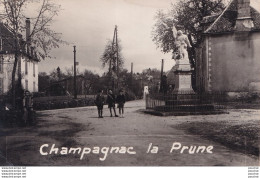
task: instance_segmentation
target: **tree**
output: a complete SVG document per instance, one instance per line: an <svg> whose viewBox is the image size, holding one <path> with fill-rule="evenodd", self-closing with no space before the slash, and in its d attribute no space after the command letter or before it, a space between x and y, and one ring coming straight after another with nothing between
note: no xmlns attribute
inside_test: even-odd
<svg viewBox="0 0 260 178"><path fill-rule="evenodd" d="M72 66L70 67L66 67L65 69L64 78L69 77L73 77L74 75L74 67ZM76 75L80 75L80 73L79 68L76 68Z"/></svg>
<svg viewBox="0 0 260 178"><path fill-rule="evenodd" d="M118 60L119 70L121 70L123 68L124 60L121 52L122 48L120 41L118 41L118 48L114 45L112 45L112 40L108 40L107 44L106 45L105 49L100 59L102 63L103 68L104 67L108 65L109 69L110 69L115 72L116 72L117 64L117 49L118 51Z"/></svg>
<svg viewBox="0 0 260 178"><path fill-rule="evenodd" d="M45 87L46 89L50 84L50 76L45 72L40 72L38 76L38 87L40 92L44 92L45 91Z"/></svg>
<svg viewBox="0 0 260 178"><path fill-rule="evenodd" d="M112 85L114 89L115 85L116 87L115 83L116 79L118 81L120 71L122 71L123 67L124 60L121 52L122 48L119 40L118 39L118 44L112 42L112 40L109 40L106 45L105 49L100 59L102 63L103 68L104 67L108 65L109 69L109 71L107 77L109 77L112 83L112 84L109 85Z"/></svg>
<svg viewBox="0 0 260 178"><path fill-rule="evenodd" d="M65 43L61 39L61 35L57 33L50 28L50 25L54 18L54 17L58 15L60 8L60 6L54 3L50 0L41 0L37 2L29 0L0 0L0 5L4 6L4 10L2 14L2 20L6 25L12 34L10 42L10 44L14 52L14 63L12 71L12 103L15 108L15 100L16 98L15 93L16 87L15 82L15 78L17 69L17 65L20 58L24 53L24 49L33 49L34 53L33 55L37 56L38 60L43 60L47 57L50 57L49 53L51 49L59 47L59 43ZM23 38L22 34L28 29L28 20L25 12L31 4L38 5L38 9L37 14L32 15L30 23L32 24L32 30L26 32L26 38ZM21 79L18 78L18 87L21 87Z"/></svg>
<svg viewBox="0 0 260 178"><path fill-rule="evenodd" d="M56 82L61 80L67 77L62 70L58 67L58 68L52 70L52 72L51 70L49 74L50 82Z"/></svg>
<svg viewBox="0 0 260 178"><path fill-rule="evenodd" d="M96 93L97 92L99 88L98 89L99 85L99 76L98 74L94 74L93 72L89 70L85 70L83 74L83 76L85 79L86 80L85 84L84 88L85 87L87 95L88 94L90 94L91 89L93 90L91 91Z"/></svg>
<svg viewBox="0 0 260 178"><path fill-rule="evenodd" d="M194 54L194 47L200 43L202 35L202 23L203 17L214 14L222 12L224 8L223 0L183 0L175 4L171 4L171 10L165 14L162 10L157 11L155 18L156 22L153 27L152 34L152 39L155 43L162 51L162 52L166 53L170 52L176 48L173 42L174 38L173 36L172 27L174 26L178 29L184 30L188 35L190 41L193 48L193 52ZM189 55L191 52L189 50Z"/></svg>

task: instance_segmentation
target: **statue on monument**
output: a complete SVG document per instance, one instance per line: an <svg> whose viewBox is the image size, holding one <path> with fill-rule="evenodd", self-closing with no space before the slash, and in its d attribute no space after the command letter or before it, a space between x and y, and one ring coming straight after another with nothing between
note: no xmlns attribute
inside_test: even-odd
<svg viewBox="0 0 260 178"><path fill-rule="evenodd" d="M166 31L169 32L170 30L171 29L173 37L173 41L176 47L176 49L174 49L172 59L179 60L183 59L185 60L189 60L188 51L187 52L187 47L191 48L192 47L188 38L187 35L183 34L184 33L180 30L177 31L177 30L174 25L174 23L172 27L171 27L165 22L163 20L162 24L166 27ZM176 22L176 20L173 21Z"/></svg>
<svg viewBox="0 0 260 178"><path fill-rule="evenodd" d="M169 28L169 27L170 26L165 23L163 23L166 28L167 28L167 32L172 32L173 39L172 41L174 44L173 54L172 58L176 60L176 62L171 71L173 71L175 79L174 82L174 88L171 92L169 88L167 92L178 94L183 92L187 92L190 94L194 94L194 92L192 86L192 77L191 77L193 69L191 67L188 53L187 49L192 47L189 40L187 35L184 34L181 30L177 30L174 25Z"/></svg>
<svg viewBox="0 0 260 178"><path fill-rule="evenodd" d="M175 27L173 26L172 30L174 39L175 39L175 42L174 42L177 48L177 53L175 52L173 56L173 59L180 59L189 60L187 49L187 47L191 47L191 45L187 36L188 35L182 34L184 33L180 30L177 31ZM176 57L178 54L178 58Z"/></svg>

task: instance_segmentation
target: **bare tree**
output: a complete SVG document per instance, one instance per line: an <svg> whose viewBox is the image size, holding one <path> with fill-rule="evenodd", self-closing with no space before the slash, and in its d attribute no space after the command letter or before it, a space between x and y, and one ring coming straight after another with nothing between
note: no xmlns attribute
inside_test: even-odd
<svg viewBox="0 0 260 178"><path fill-rule="evenodd" d="M15 55L14 63L12 71L12 90L13 104L15 108L15 78L17 69L17 65L20 58L24 53L23 52L26 48L30 51L32 48L35 57L39 60L43 60L48 57L50 57L50 50L53 48L58 48L60 44L65 42L61 40L61 35L52 30L50 26L53 20L58 14L60 10L60 5L56 4L50 0L41 0L37 1L27 0L0 0L0 6L3 6L3 13L1 14L3 23L6 25L12 34L9 41ZM31 30L26 32L26 39L22 35L28 27L28 18L26 24L26 18L28 17L25 13L29 5L33 5L39 4L38 8L37 13L30 17L30 22L32 26ZM18 84L20 81L18 78Z"/></svg>
<svg viewBox="0 0 260 178"><path fill-rule="evenodd" d="M64 75L67 77L73 77L74 75L74 68L72 65L71 67L67 67L66 66ZM76 68L76 76L79 75L80 75L80 73L79 68Z"/></svg>

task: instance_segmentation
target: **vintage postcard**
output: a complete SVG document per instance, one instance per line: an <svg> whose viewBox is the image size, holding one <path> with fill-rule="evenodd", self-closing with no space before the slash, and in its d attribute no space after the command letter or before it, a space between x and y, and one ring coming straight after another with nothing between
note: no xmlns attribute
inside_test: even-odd
<svg viewBox="0 0 260 178"><path fill-rule="evenodd" d="M75 0L36 0L0 0L0 166L259 166L260 98L260 0Z"/></svg>

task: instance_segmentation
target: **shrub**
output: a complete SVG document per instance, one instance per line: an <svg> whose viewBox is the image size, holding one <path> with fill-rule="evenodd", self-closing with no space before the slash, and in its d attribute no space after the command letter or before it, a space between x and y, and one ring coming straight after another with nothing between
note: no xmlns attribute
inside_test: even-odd
<svg viewBox="0 0 260 178"><path fill-rule="evenodd" d="M45 97L48 99L46 100L42 99L38 101L34 101L34 105L33 105L35 110L44 110L55 109L70 108L79 107L90 106L94 106L94 98L90 97L88 98L76 99L76 100L72 98L67 98L66 100L62 99L63 100L57 100L57 98L53 97L50 99L49 97Z"/></svg>
<svg viewBox="0 0 260 178"><path fill-rule="evenodd" d="M128 101L135 100L136 98L135 94L131 91L129 90L125 92L125 97L127 102Z"/></svg>

